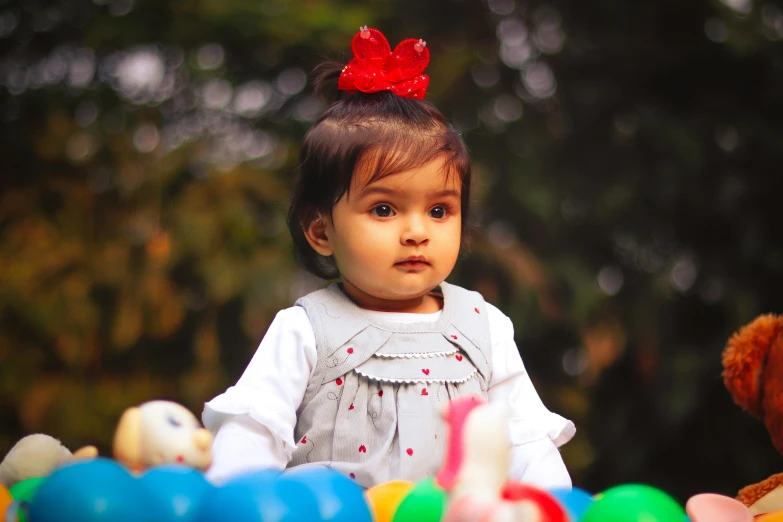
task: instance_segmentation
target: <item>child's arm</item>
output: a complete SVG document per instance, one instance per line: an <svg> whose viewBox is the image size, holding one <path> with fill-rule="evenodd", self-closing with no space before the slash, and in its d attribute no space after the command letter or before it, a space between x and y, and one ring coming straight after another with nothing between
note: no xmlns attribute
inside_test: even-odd
<svg viewBox="0 0 783 522"><path fill-rule="evenodd" d="M213 454L213 462L207 473L207 477L214 482L220 482L239 472L251 469L264 469L268 468L281 469L285 468L289 458L281 443L265 425L258 422L248 415L236 415L228 418L220 427L215 437L212 448Z"/></svg>
<svg viewBox="0 0 783 522"><path fill-rule="evenodd" d="M571 480L557 448L572 438L576 430L572 422L548 410L541 401L525 368L514 340L513 323L495 307L487 304L488 314L492 336L492 375L489 387L489 401L507 404L510 410L509 430L513 445L510 472L510 478L547 488L571 488Z"/></svg>
<svg viewBox="0 0 783 522"><path fill-rule="evenodd" d="M216 435L213 445L213 463L207 474L210 479L217 481L250 469L273 468L281 469L285 467L295 447L294 436L296 413L304 395L316 359L315 338L304 308L294 306L279 312L267 331L252 359L236 384L206 404L202 417L205 426Z"/></svg>

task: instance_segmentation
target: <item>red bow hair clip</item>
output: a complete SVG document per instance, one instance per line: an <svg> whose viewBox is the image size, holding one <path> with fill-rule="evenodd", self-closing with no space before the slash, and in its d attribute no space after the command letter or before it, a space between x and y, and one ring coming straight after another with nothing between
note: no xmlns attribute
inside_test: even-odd
<svg viewBox="0 0 783 522"><path fill-rule="evenodd" d="M402 40L392 52L388 41L380 31L363 25L352 41L352 49L354 57L343 70L338 81L338 89L351 92L359 91L369 93L388 90L402 97L424 98L429 82L429 77L423 73L429 62L429 51L424 40L410 39Z"/></svg>

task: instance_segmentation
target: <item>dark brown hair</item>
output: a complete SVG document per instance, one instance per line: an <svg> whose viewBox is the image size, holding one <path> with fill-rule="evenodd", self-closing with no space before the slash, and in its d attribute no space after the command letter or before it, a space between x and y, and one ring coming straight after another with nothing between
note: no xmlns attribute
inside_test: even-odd
<svg viewBox="0 0 783 522"><path fill-rule="evenodd" d="M464 234L469 212L471 170L467 149L459 133L433 105L421 100L401 97L389 92L347 94L340 91L341 98L331 105L320 119L305 135L301 149L299 175L288 214L288 225L293 241L296 257L308 271L321 278L332 279L340 275L333 258L320 255L311 248L303 232L319 215L330 216L334 206L350 188L357 164L371 171L367 184L388 175L423 166L439 157L445 157L445 174L459 176L462 185L461 198L462 229ZM316 93L322 93L335 87L342 65L328 62L316 70Z"/></svg>

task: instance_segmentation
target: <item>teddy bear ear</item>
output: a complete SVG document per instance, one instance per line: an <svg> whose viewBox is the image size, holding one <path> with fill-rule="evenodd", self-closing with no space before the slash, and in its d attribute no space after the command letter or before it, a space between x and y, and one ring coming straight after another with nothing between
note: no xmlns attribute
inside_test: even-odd
<svg viewBox="0 0 783 522"><path fill-rule="evenodd" d="M722 356L724 382L734 401L752 415L758 418L763 418L764 414L763 401L763 381L762 377L767 356L772 345L783 330L783 317L772 314L760 316L734 334L728 342Z"/></svg>

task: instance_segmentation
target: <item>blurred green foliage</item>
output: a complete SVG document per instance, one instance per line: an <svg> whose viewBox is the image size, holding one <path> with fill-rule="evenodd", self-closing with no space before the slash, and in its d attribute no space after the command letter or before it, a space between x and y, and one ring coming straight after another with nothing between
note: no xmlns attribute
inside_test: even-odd
<svg viewBox="0 0 783 522"><path fill-rule="evenodd" d="M324 58L348 59L352 34L364 23L382 29L393 43L411 36L426 38L432 53L430 99L465 132L478 177L476 233L452 280L480 291L514 319L520 350L548 406L576 420L580 434L562 450L578 485L595 491L621 482L649 481L682 498L701 490L728 493L783 468L762 427L732 404L720 381L720 351L731 332L761 312L783 312L779 291L783 258L778 187L783 157L783 14L779 2L747 0L660 0L653 2L550 0L349 1L345 0L3 0L0 11L0 452L26 433L42 430L74 447L92 442L108 453L114 425L125 407L153 398L175 399L194 409L236 380L276 311L320 284L294 265L284 220L300 137L325 106L311 95L306 75Z"/></svg>

